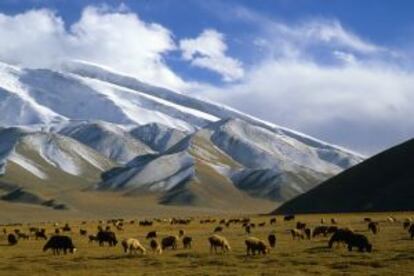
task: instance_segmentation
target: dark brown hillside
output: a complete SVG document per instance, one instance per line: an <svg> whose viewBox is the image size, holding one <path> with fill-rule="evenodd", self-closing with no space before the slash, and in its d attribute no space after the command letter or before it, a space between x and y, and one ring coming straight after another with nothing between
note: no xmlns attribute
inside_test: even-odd
<svg viewBox="0 0 414 276"><path fill-rule="evenodd" d="M363 162L329 179L308 192L297 197L287 202L276 209L273 213L322 213L376 211L410 211L414 210L414 138L374 156Z"/></svg>

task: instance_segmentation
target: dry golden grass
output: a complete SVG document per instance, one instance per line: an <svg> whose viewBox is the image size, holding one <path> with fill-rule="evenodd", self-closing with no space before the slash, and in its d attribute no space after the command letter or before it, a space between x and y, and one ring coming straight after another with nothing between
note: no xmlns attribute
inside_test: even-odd
<svg viewBox="0 0 414 276"><path fill-rule="evenodd" d="M277 235L277 247L267 256L246 256L244 242L246 235L240 225L232 225L221 233L229 240L233 250L228 254L210 254L207 239L217 224L199 224L200 216L187 226L161 224L157 223L151 227L145 227L127 224L122 232L116 231L119 240L125 237L137 237L148 249L148 242L144 238L148 231L157 230L160 236L178 233L178 229L184 229L187 235L193 236L193 249L183 250L181 243L178 250L166 250L161 256L150 253L144 256L130 256L123 253L119 244L115 247L100 247L96 244L89 244L87 238L79 235L79 228L86 228L89 233L96 233L97 221L88 221L86 225L81 225L80 221L68 221L73 227L71 235L79 251L74 254L53 256L51 252L42 252L44 241L37 240L21 241L15 246L8 246L4 235L0 235L0 275L177 275L312 275L414 275L414 240L409 239L408 233L403 229L401 221L407 217L413 217L414 213L397 213L391 214L399 220L392 224L385 220L390 214L376 214L306 215L296 217L296 221L300 220L312 226L318 225L321 217L329 218L337 217L339 226L348 226L368 236L374 247L373 253L348 252L344 246L327 249L328 238L319 238L312 240L293 241L288 230L294 227L295 222L285 222L278 216L276 225L269 225L269 216L253 216L253 222L267 222L265 227L253 229L251 235L265 240L270 231L275 230ZM364 217L370 217L380 222L381 230L376 236L367 231L367 225L362 221ZM38 225L46 228L49 233L53 231L51 224L43 225ZM27 233L28 226L18 227ZM8 232L17 227L7 227Z"/></svg>

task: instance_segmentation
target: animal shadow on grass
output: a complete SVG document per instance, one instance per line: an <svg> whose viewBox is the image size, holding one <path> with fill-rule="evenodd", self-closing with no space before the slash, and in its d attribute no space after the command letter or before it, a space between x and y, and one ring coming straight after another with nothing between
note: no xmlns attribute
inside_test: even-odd
<svg viewBox="0 0 414 276"><path fill-rule="evenodd" d="M326 246L315 246L317 247L312 247L304 250L304 252L309 253L325 253L333 251L328 247Z"/></svg>
<svg viewBox="0 0 414 276"><path fill-rule="evenodd" d="M139 255L135 255L129 254L127 255L111 255L105 256L89 257L89 259L96 260L116 260L129 259L133 259L138 258L143 256Z"/></svg>
<svg viewBox="0 0 414 276"><path fill-rule="evenodd" d="M203 257L199 254L194 252L185 252L183 253L179 253L175 254L175 257L182 258L201 258Z"/></svg>

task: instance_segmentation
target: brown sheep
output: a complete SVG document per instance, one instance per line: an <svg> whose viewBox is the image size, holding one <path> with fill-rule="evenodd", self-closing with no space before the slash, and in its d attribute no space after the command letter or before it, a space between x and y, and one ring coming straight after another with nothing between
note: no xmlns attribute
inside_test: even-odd
<svg viewBox="0 0 414 276"><path fill-rule="evenodd" d="M368 226L368 230L370 230L374 235L378 233L379 231L379 226L378 222L373 222L373 221L369 223Z"/></svg>
<svg viewBox="0 0 414 276"><path fill-rule="evenodd" d="M408 232L410 233L411 237L412 240L414 237L414 224L410 224L412 225L410 226Z"/></svg>
<svg viewBox="0 0 414 276"><path fill-rule="evenodd" d="M306 223L297 222L296 225L296 229L300 229L301 230L306 228Z"/></svg>
<svg viewBox="0 0 414 276"><path fill-rule="evenodd" d="M255 255L256 253L265 255L265 254L269 253L269 249L264 241L254 237L249 237L249 238L245 240L247 255L251 255L249 254Z"/></svg>
<svg viewBox="0 0 414 276"><path fill-rule="evenodd" d="M268 235L268 241L271 248L274 248L276 245L276 235L273 233L272 233Z"/></svg>
<svg viewBox="0 0 414 276"><path fill-rule="evenodd" d="M161 254L162 253L162 249L160 245L157 240L153 239L150 242L150 246L152 250L153 253Z"/></svg>
<svg viewBox="0 0 414 276"><path fill-rule="evenodd" d="M312 232L310 228L306 228L303 230L305 234L307 239L310 240L311 238L311 234Z"/></svg>
<svg viewBox="0 0 414 276"><path fill-rule="evenodd" d="M186 236L185 236L182 241L183 245L183 248L186 249L191 249L192 245L192 237Z"/></svg>
<svg viewBox="0 0 414 276"><path fill-rule="evenodd" d="M301 230L297 229L291 229L290 231L293 239L295 240L296 238L299 239L304 239L304 236Z"/></svg>
<svg viewBox="0 0 414 276"><path fill-rule="evenodd" d="M176 236L168 236L164 238L161 241L162 250L165 250L167 248L172 248L173 250L177 249L177 246L179 238Z"/></svg>
<svg viewBox="0 0 414 276"><path fill-rule="evenodd" d="M218 226L214 229L214 233L221 232L223 231L223 227L219 226Z"/></svg>
<svg viewBox="0 0 414 276"><path fill-rule="evenodd" d="M217 235L213 235L208 238L208 240L210 244L210 252L213 252L213 249L217 254L217 248L220 248L224 254L225 251L226 252L231 251L231 248L228 242L224 237Z"/></svg>
<svg viewBox="0 0 414 276"><path fill-rule="evenodd" d="M139 251L142 255L146 254L146 250L137 239L131 238L127 238L129 239L124 239L121 243L125 253L128 253L129 251L129 254L135 253L136 255Z"/></svg>

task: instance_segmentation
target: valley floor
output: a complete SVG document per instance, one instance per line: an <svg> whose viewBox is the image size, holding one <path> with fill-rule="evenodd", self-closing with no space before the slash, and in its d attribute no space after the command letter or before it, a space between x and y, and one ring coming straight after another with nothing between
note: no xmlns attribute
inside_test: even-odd
<svg viewBox="0 0 414 276"><path fill-rule="evenodd" d="M182 249L181 243L177 250L167 250L161 255L156 255L149 252L144 256L131 256L124 254L119 244L115 247L100 247L96 244L89 243L87 237L80 236L79 229L83 228L94 234L98 225L98 221L88 221L86 225L82 225L80 220L61 221L61 223L69 222L73 228L71 235L78 250L75 254L53 256L51 252L41 252L45 242L33 239L20 241L16 246L8 246L5 235L0 234L0 275L148 275L320 275L414 275L414 241L402 227L402 221L407 217L413 217L414 213L387 213L365 214L302 215L297 216L295 221L285 222L278 216L276 225L269 225L269 216L251 216L254 223L266 222L266 226L253 228L251 235L265 240L270 231L276 231L277 239L277 246L266 256L246 256L244 241L247 236L239 223L224 229L221 234L228 239L232 247L232 252L225 254L210 254L207 238L218 224L200 224L199 220L206 217L199 216L187 226L156 223L151 227L145 227L134 224L127 224L124 231L116 232L119 240L125 237L137 237L146 248L149 242L144 237L149 230L157 230L160 237L172 234L178 234L178 229L185 229L186 235L193 236L193 249ZM293 240L288 230L295 227L296 221L301 221L313 227L318 225L322 217L329 219L335 216L339 226L351 227L357 232L365 234L373 244L373 253L348 252L344 246L335 247L331 249L327 247L328 238L321 237L310 240ZM367 231L367 223L363 222L364 216L380 222L380 231L376 236ZM8 231L19 228L28 233L28 226L6 226ZM46 228L48 233L53 232L54 227L50 224L37 224ZM398 221L393 223L387 222L386 218L390 215L396 217ZM210 215L218 219L225 215Z"/></svg>

